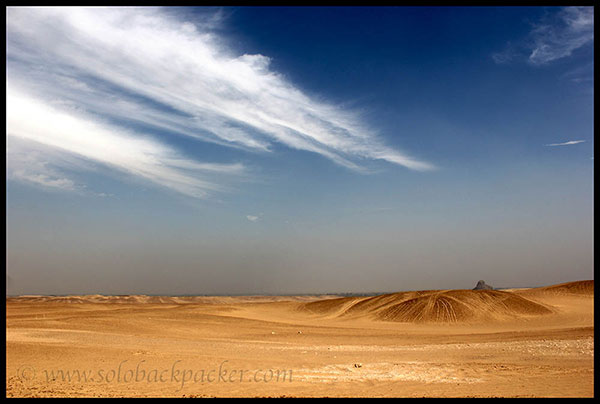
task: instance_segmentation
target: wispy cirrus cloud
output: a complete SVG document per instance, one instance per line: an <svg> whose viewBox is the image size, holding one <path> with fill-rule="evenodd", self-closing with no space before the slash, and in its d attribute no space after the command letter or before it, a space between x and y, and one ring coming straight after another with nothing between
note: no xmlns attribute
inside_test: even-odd
<svg viewBox="0 0 600 404"><path fill-rule="evenodd" d="M556 11L547 13L538 21L532 24L532 28L527 37L514 42L509 42L504 50L492 54L493 60L500 65L524 60L533 65L540 66L569 56L576 50L594 41L594 24L593 7L565 7Z"/></svg>
<svg viewBox="0 0 600 404"><path fill-rule="evenodd" d="M535 26L531 34L532 38L533 48L529 56L529 61L535 65L544 64L571 55L573 51L580 48L586 44L592 42L594 38L594 20L593 7L565 7L558 13L556 17L549 20L545 20Z"/></svg>
<svg viewBox="0 0 600 404"><path fill-rule="evenodd" d="M27 182L47 188L71 191L75 191L76 187L75 183L70 179L53 173L49 174L47 170L44 169L45 172L40 172L24 170L16 170L11 173L13 179L16 179L22 181Z"/></svg>
<svg viewBox="0 0 600 404"><path fill-rule="evenodd" d="M560 146L564 146L573 145L585 142L585 140L571 140L573 141L569 141L561 143L546 144L545 146L551 146L549 147Z"/></svg>
<svg viewBox="0 0 600 404"><path fill-rule="evenodd" d="M386 146L375 132L361 121L360 114L310 97L270 67L270 59L262 55L236 55L213 30L222 18L197 18L190 22L177 13L155 8L8 8L7 13L7 82L13 89L8 98L8 135L22 137L89 158L185 194L200 197L219 189L209 173L229 174L243 171L241 164L218 164L200 163L189 157L183 157L174 145L145 137L146 132L162 135L164 141L175 136L182 136L231 148L270 153L276 143L296 149L314 152L348 168L361 171L366 160L382 160L416 170L432 169L432 165Z"/></svg>
<svg viewBox="0 0 600 404"><path fill-rule="evenodd" d="M593 60L592 62L579 66L568 71L561 76L562 79L568 80L574 83L583 84L589 83L593 83L594 79L594 65Z"/></svg>
<svg viewBox="0 0 600 404"><path fill-rule="evenodd" d="M519 56L518 47L514 45L510 42L508 42L504 50L497 52L493 52L491 56L496 64L509 64L515 61Z"/></svg>
<svg viewBox="0 0 600 404"><path fill-rule="evenodd" d="M72 191L81 188L50 165L57 167L74 166L60 161L59 153L66 153L98 164L102 164L135 177L144 179L186 195L199 198L206 197L210 191L223 190L221 186L206 180L206 173L215 173L234 174L243 172L243 166L239 164L217 164L199 163L191 159L186 159L170 147L156 141L88 117L56 109L38 100L28 97L8 86L7 91L7 138L14 147L7 149L7 174L10 178L49 187ZM35 149L45 148L51 148L55 153L34 153Z"/></svg>

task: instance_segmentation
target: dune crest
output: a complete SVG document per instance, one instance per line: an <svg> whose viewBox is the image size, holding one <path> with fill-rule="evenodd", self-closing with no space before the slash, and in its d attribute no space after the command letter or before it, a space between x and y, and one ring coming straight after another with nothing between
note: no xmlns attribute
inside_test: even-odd
<svg viewBox="0 0 600 404"><path fill-rule="evenodd" d="M378 319L388 321L413 322L454 322L487 321L543 315L552 313L551 309L539 303L534 302L520 296L507 292L488 290L451 290L426 295L403 301L376 313Z"/></svg>
<svg viewBox="0 0 600 404"><path fill-rule="evenodd" d="M446 322L451 323L464 322L492 321L550 314L554 311L549 307L513 293L494 290L442 290L440 291L420 291L388 294L365 298L353 298L353 297L311 302L303 305L302 309L314 314L337 317L368 317L376 320L413 323Z"/></svg>
<svg viewBox="0 0 600 404"><path fill-rule="evenodd" d="M549 295L575 295L583 297L594 297L594 280L584 280L582 281L568 282L560 284L543 287L527 289L515 291L518 294L522 296Z"/></svg>

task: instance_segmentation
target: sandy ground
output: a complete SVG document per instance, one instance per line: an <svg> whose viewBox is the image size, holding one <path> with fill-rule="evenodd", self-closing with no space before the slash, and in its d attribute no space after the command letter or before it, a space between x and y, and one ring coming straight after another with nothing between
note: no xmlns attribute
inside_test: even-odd
<svg viewBox="0 0 600 404"><path fill-rule="evenodd" d="M7 298L7 397L129 396L140 397L166 396L183 397L323 397L593 397L594 349L593 280L550 288L520 289L490 293L475 291L438 291L402 293L373 298L334 298L330 296L297 297L155 298L140 296L114 297L91 296Z"/></svg>

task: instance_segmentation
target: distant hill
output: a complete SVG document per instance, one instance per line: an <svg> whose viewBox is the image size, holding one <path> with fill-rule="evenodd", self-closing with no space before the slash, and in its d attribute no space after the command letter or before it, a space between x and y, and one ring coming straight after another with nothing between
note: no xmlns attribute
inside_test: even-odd
<svg viewBox="0 0 600 404"><path fill-rule="evenodd" d="M486 284L485 281L481 280L479 280L477 284L473 290L494 290L494 287L491 286Z"/></svg>

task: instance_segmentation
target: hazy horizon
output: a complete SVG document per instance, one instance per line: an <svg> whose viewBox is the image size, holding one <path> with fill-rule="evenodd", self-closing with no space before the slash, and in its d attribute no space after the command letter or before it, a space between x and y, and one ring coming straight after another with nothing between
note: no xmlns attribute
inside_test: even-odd
<svg viewBox="0 0 600 404"><path fill-rule="evenodd" d="M594 108L593 7L321 7L7 8L6 295L129 294L168 295L214 295L366 293L437 289L472 289L479 279L497 288L544 286L594 278Z"/></svg>

